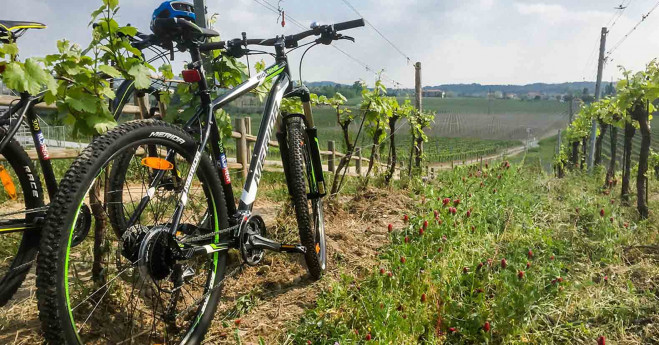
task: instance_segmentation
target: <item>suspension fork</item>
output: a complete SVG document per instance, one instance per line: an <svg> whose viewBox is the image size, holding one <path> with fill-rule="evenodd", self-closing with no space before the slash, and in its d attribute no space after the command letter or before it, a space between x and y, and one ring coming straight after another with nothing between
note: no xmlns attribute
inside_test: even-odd
<svg viewBox="0 0 659 345"><path fill-rule="evenodd" d="M310 192L309 199L314 199L322 197L326 195L326 188L324 178L317 132L317 128L315 126L311 106L309 90L305 87L301 87L296 89L284 97L299 97L302 103L307 137L308 139L308 145L311 164L310 174L313 181L312 185L310 185ZM282 159L284 159L284 155L282 150ZM283 166L287 166L286 161Z"/></svg>

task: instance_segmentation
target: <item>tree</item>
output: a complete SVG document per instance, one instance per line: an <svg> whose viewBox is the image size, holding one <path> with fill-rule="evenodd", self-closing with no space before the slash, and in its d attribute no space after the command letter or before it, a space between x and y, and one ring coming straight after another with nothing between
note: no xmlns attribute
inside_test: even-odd
<svg viewBox="0 0 659 345"><path fill-rule="evenodd" d="M428 138L424 131L425 128L429 127L434 120L435 114L430 112L420 112L415 110L410 118L410 127L412 134L412 143L413 147L412 150L414 154L414 164L416 169L421 170L421 163L423 159L423 143L427 142Z"/></svg>
<svg viewBox="0 0 659 345"><path fill-rule="evenodd" d="M593 113L593 106L587 105L582 107L579 113L575 117L573 121L568 127L565 134L568 143L571 149L570 158L570 168L573 169L578 167L579 163L579 147L581 146L585 147L584 141L588 136L590 129L590 124Z"/></svg>
<svg viewBox="0 0 659 345"><path fill-rule="evenodd" d="M401 119L409 119L414 112L414 108L409 99L406 99L402 105L399 105L395 97L390 97L389 99L393 110L392 115L389 119L389 129L390 137L389 154L387 162L387 171L385 175L385 183L389 184L394 175L397 162L397 155L395 138L396 126L397 121Z"/></svg>
<svg viewBox="0 0 659 345"><path fill-rule="evenodd" d="M380 144L384 139L386 135L386 128L389 118L392 114L391 105L386 96L387 90L383 83L378 79L373 90L364 89L362 92L362 102L360 108L365 118L367 133L371 136L372 140L371 152L364 187L368 186L369 177L376 161L379 155Z"/></svg>
<svg viewBox="0 0 659 345"><path fill-rule="evenodd" d="M647 65L645 71L638 72L633 74L623 69L623 74L625 78L618 83L618 104L621 109L628 109L630 114L632 123L627 125L626 132L628 127L632 136L636 128L640 130L642 138L641 142L637 180L637 208L642 218L648 218L648 211L646 195L648 162L650 153L651 136L649 122L652 118L650 114L655 110L653 103L659 96L659 64L656 59ZM625 175L623 175L623 197L628 200L631 149L629 153L625 152ZM627 144L627 135L626 136L625 144L631 147L631 138Z"/></svg>
<svg viewBox="0 0 659 345"><path fill-rule="evenodd" d="M601 165L602 159L602 152L603 140L606 134L608 128L608 124L604 120L604 113L608 113L608 104L611 100L605 100L595 103L596 108L595 111L596 112L595 117L599 126L596 138L595 147L594 160L593 164L596 166Z"/></svg>
<svg viewBox="0 0 659 345"><path fill-rule="evenodd" d="M342 94L337 92L332 98L326 99L326 104L333 108L335 111L337 123L342 130L344 142L346 149L346 154L340 161L333 179L331 190L332 195L338 193L344 181L344 176L343 171L348 169L351 160L355 150L354 143L350 140L349 128L354 119L354 115L350 109L344 106L347 100Z"/></svg>

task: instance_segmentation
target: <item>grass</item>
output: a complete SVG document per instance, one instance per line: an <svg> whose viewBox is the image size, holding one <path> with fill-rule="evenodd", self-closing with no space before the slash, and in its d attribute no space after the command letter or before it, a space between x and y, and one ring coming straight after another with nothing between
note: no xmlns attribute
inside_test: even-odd
<svg viewBox="0 0 659 345"><path fill-rule="evenodd" d="M293 343L334 344L351 344L372 341L383 344L445 343L450 344L512 344L531 343L536 344L595 343L600 336L625 344L646 344L659 342L657 283L659 279L659 244L656 213L647 221L639 221L635 209L623 205L609 193L600 189L601 173L594 176L576 174L560 180L546 176L533 164L508 169L490 165L479 178L476 170L462 167L441 174L435 183L414 187L410 192L419 202L407 225L390 234L391 244L380 252L378 265L364 277L347 276L324 291L313 310L308 311L298 323L291 326L289 336ZM652 196L659 193L657 182L652 179ZM659 205L655 197L650 208L656 210ZM456 207L456 214L450 214L448 207ZM441 204L444 197L451 201L447 205ZM438 222L434 218L433 211L438 211ZM419 232L427 221L427 230Z"/></svg>
<svg viewBox="0 0 659 345"><path fill-rule="evenodd" d="M553 168L553 161L556 150L557 140L557 136L553 136L551 137L540 140L537 147L530 148L525 154L521 154L510 160L514 163L524 163L525 166L534 166L541 167L546 172L551 172Z"/></svg>

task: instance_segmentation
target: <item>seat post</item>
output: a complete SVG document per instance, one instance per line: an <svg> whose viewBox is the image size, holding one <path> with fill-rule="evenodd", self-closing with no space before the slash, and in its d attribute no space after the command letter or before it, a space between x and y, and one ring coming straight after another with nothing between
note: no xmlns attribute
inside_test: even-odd
<svg viewBox="0 0 659 345"><path fill-rule="evenodd" d="M210 106L211 102L211 99L207 81L206 80L202 60L200 51L198 45L193 45L189 48L192 62L190 63L188 68L193 68L198 70L201 77L198 83L200 96L202 103L202 107Z"/></svg>

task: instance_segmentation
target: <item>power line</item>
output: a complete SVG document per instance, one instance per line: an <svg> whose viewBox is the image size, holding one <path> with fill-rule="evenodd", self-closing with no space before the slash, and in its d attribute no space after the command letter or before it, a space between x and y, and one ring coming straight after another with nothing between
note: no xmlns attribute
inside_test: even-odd
<svg viewBox="0 0 659 345"><path fill-rule="evenodd" d="M627 0L627 2L621 3L619 8L616 8L617 10L610 19L605 26L610 30L615 26L618 21L622 16L633 0ZM585 80L587 74L586 73L588 66L591 65L594 60L597 49L598 48L600 39L598 38L591 52L583 69L583 79ZM596 70L596 66L594 69Z"/></svg>
<svg viewBox="0 0 659 345"><path fill-rule="evenodd" d="M647 13L643 15L640 21L626 34L607 52L606 59L608 59L613 53L617 48L619 48L622 43L648 18L659 6L659 0Z"/></svg>
<svg viewBox="0 0 659 345"><path fill-rule="evenodd" d="M583 78L585 79L587 70L589 65L591 65L596 52L599 45L599 39L598 37L596 44L595 44L593 49L587 60L586 64L585 64L582 72L583 74Z"/></svg>
<svg viewBox="0 0 659 345"><path fill-rule="evenodd" d="M348 53L342 49L331 43L331 46L345 55L356 63L360 65L365 68L365 70L370 72L378 76L378 75L383 79L387 79L396 86L402 86L402 84L387 76L382 73L378 72L362 61ZM279 9L270 3L266 0L253 0L258 4L274 13L279 14ZM288 14L286 14L286 18L302 29L307 29L304 25Z"/></svg>
<svg viewBox="0 0 659 345"><path fill-rule="evenodd" d="M379 30L368 20L347 0L342 0L342 2L348 6L348 7L360 17L365 19L363 20L387 42L401 55L406 59L408 64L410 63L411 59L410 57L406 55L403 51L390 40Z"/></svg>
<svg viewBox="0 0 659 345"><path fill-rule="evenodd" d="M613 27L622 16L628 7L632 0L627 0L627 4L623 1L620 5L621 6L614 8L617 10L612 17L607 23L606 26L610 29Z"/></svg>

